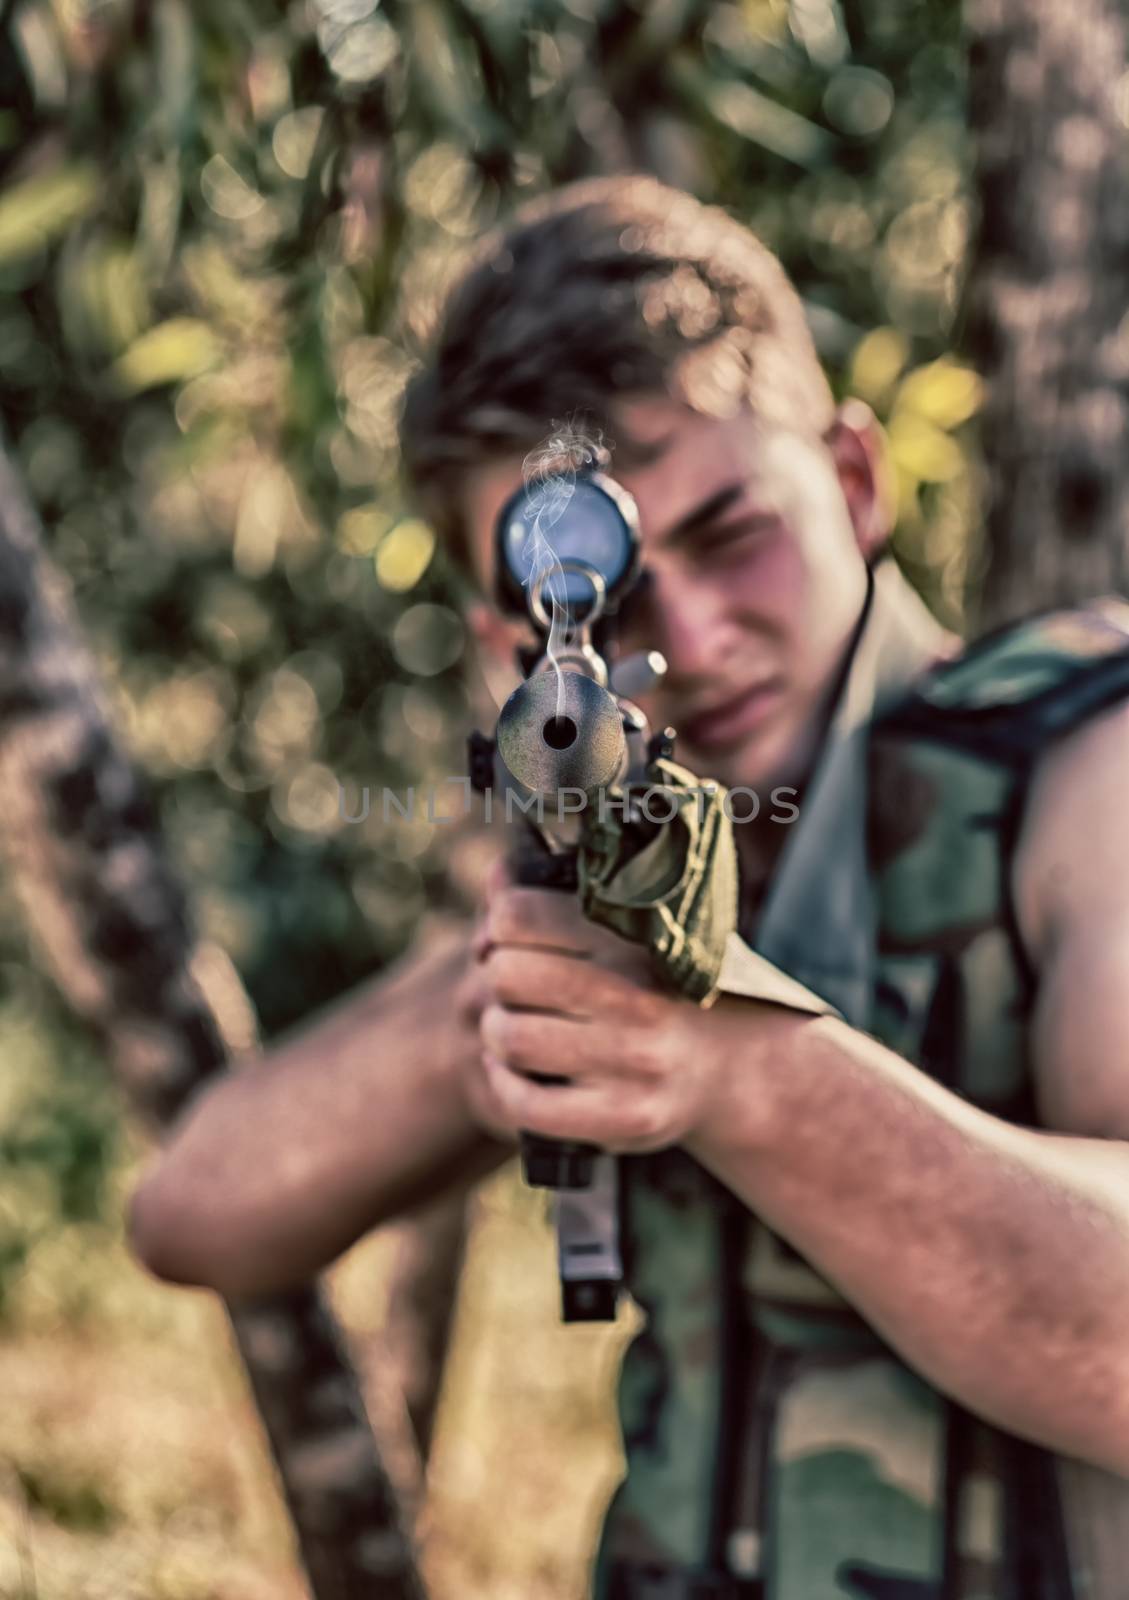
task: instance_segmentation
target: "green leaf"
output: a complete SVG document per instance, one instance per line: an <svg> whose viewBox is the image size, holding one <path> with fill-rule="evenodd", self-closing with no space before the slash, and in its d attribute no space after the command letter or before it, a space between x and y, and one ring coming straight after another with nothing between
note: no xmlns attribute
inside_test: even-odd
<svg viewBox="0 0 1129 1600"><path fill-rule="evenodd" d="M965 469L966 461L959 444L945 432L923 418L907 410L899 409L889 422L888 433L891 452L896 465L923 482L943 482L957 477Z"/></svg>
<svg viewBox="0 0 1129 1600"><path fill-rule="evenodd" d="M223 346L208 324L197 319L184 317L170 319L150 329L134 342L113 366L114 374L126 390L136 392L162 384L188 379L216 366Z"/></svg>
<svg viewBox="0 0 1129 1600"><path fill-rule="evenodd" d="M170 143L178 147L185 143L194 125L194 101L196 90L196 47L193 22L189 9L179 0L161 0L154 8L153 19L156 75L159 89L158 103L154 108L158 121Z"/></svg>
<svg viewBox="0 0 1129 1600"><path fill-rule="evenodd" d="M710 86L708 98L711 110L718 121L736 133L790 162L805 168L814 168L824 163L834 151L834 140L824 129L748 84L736 81L726 81Z"/></svg>
<svg viewBox="0 0 1129 1600"><path fill-rule="evenodd" d="M103 191L103 180L94 165L80 163L66 165L28 179L9 191L0 201L0 268L31 254L62 233L91 209Z"/></svg>
<svg viewBox="0 0 1129 1600"><path fill-rule="evenodd" d="M875 406L880 406L888 397L891 389L903 370L909 355L909 343L904 334L894 327L885 326L870 330L858 344L852 355L848 381L849 391Z"/></svg>
<svg viewBox="0 0 1129 1600"><path fill-rule="evenodd" d="M971 369L946 356L910 372L899 388L896 403L942 429L950 430L965 422L978 410L983 398L983 384L978 375Z"/></svg>

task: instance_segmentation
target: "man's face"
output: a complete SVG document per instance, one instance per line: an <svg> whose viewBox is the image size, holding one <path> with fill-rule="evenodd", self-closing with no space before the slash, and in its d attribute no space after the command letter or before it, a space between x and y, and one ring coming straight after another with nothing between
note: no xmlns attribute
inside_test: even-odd
<svg viewBox="0 0 1129 1600"><path fill-rule="evenodd" d="M874 492L871 449L862 410L844 413L830 447L779 429L770 431L746 410L728 419L706 417L666 397L638 399L620 408L629 436L661 450L645 465L627 469L612 456L610 471L636 499L640 517L643 563L649 577L628 603L618 633L617 656L648 648L663 652L669 669L664 681L641 704L653 727L676 726L676 758L702 777L759 791L766 806L772 785L802 782L814 755L838 672L864 603L867 583L864 553L884 533ZM494 523L504 503L522 482L522 459L484 463L468 484L467 505L476 575L484 593L490 594ZM484 604L472 608L470 620L481 645L507 661L528 627L497 617Z"/></svg>

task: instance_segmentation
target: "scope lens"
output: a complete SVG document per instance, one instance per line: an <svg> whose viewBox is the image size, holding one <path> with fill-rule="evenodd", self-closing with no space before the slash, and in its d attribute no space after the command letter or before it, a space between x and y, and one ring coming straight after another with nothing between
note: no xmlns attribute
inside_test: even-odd
<svg viewBox="0 0 1129 1600"><path fill-rule="evenodd" d="M576 560L597 570L611 596L630 568L636 536L620 507L609 493L588 478L570 479L562 476L549 478L525 487L504 509L500 552L511 576L518 585L527 585L552 568L555 560ZM551 603L554 596L563 604L580 610L593 599L593 586L582 572L570 571L551 575L543 587L546 600Z"/></svg>

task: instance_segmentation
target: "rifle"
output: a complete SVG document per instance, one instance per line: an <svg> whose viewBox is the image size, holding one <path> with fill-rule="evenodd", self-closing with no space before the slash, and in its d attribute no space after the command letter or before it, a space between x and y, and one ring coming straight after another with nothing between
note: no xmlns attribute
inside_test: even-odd
<svg viewBox="0 0 1129 1600"><path fill-rule="evenodd" d="M526 676L501 709L493 739L476 730L469 738L470 778L477 791L491 796L498 777L509 801L516 795L527 829L525 847L514 856L515 875L520 883L575 893L579 886L578 859L586 812L595 801L603 809L608 790L617 789L626 821L639 821L637 791L644 788L654 761L672 756L674 732L667 728L654 735L635 699L658 683L667 665L656 650L608 663L616 613L641 576L639 520L635 499L603 470L604 459L590 457L583 472L563 469L524 485L503 507L495 528L496 591L503 610L526 612L539 638L536 646L519 648L517 663ZM594 1188L599 1151L590 1144L521 1133L522 1172L527 1183L568 1195ZM614 1319L616 1282L609 1277L565 1276L562 1253L564 1320Z"/></svg>

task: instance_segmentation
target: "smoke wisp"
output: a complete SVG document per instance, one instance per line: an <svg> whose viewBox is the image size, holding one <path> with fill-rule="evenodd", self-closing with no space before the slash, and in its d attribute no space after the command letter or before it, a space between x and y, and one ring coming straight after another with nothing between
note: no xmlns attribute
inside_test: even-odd
<svg viewBox="0 0 1129 1600"><path fill-rule="evenodd" d="M558 677L557 717L564 715L564 681L558 653L572 640L564 572L551 537L551 530L560 522L573 496L579 473L596 465L604 448L603 434L591 435L576 419L570 419L562 423L554 422L552 433L524 458L523 475L532 525L522 553L526 567L524 583L531 594L539 588L543 605L551 621L545 651Z"/></svg>

